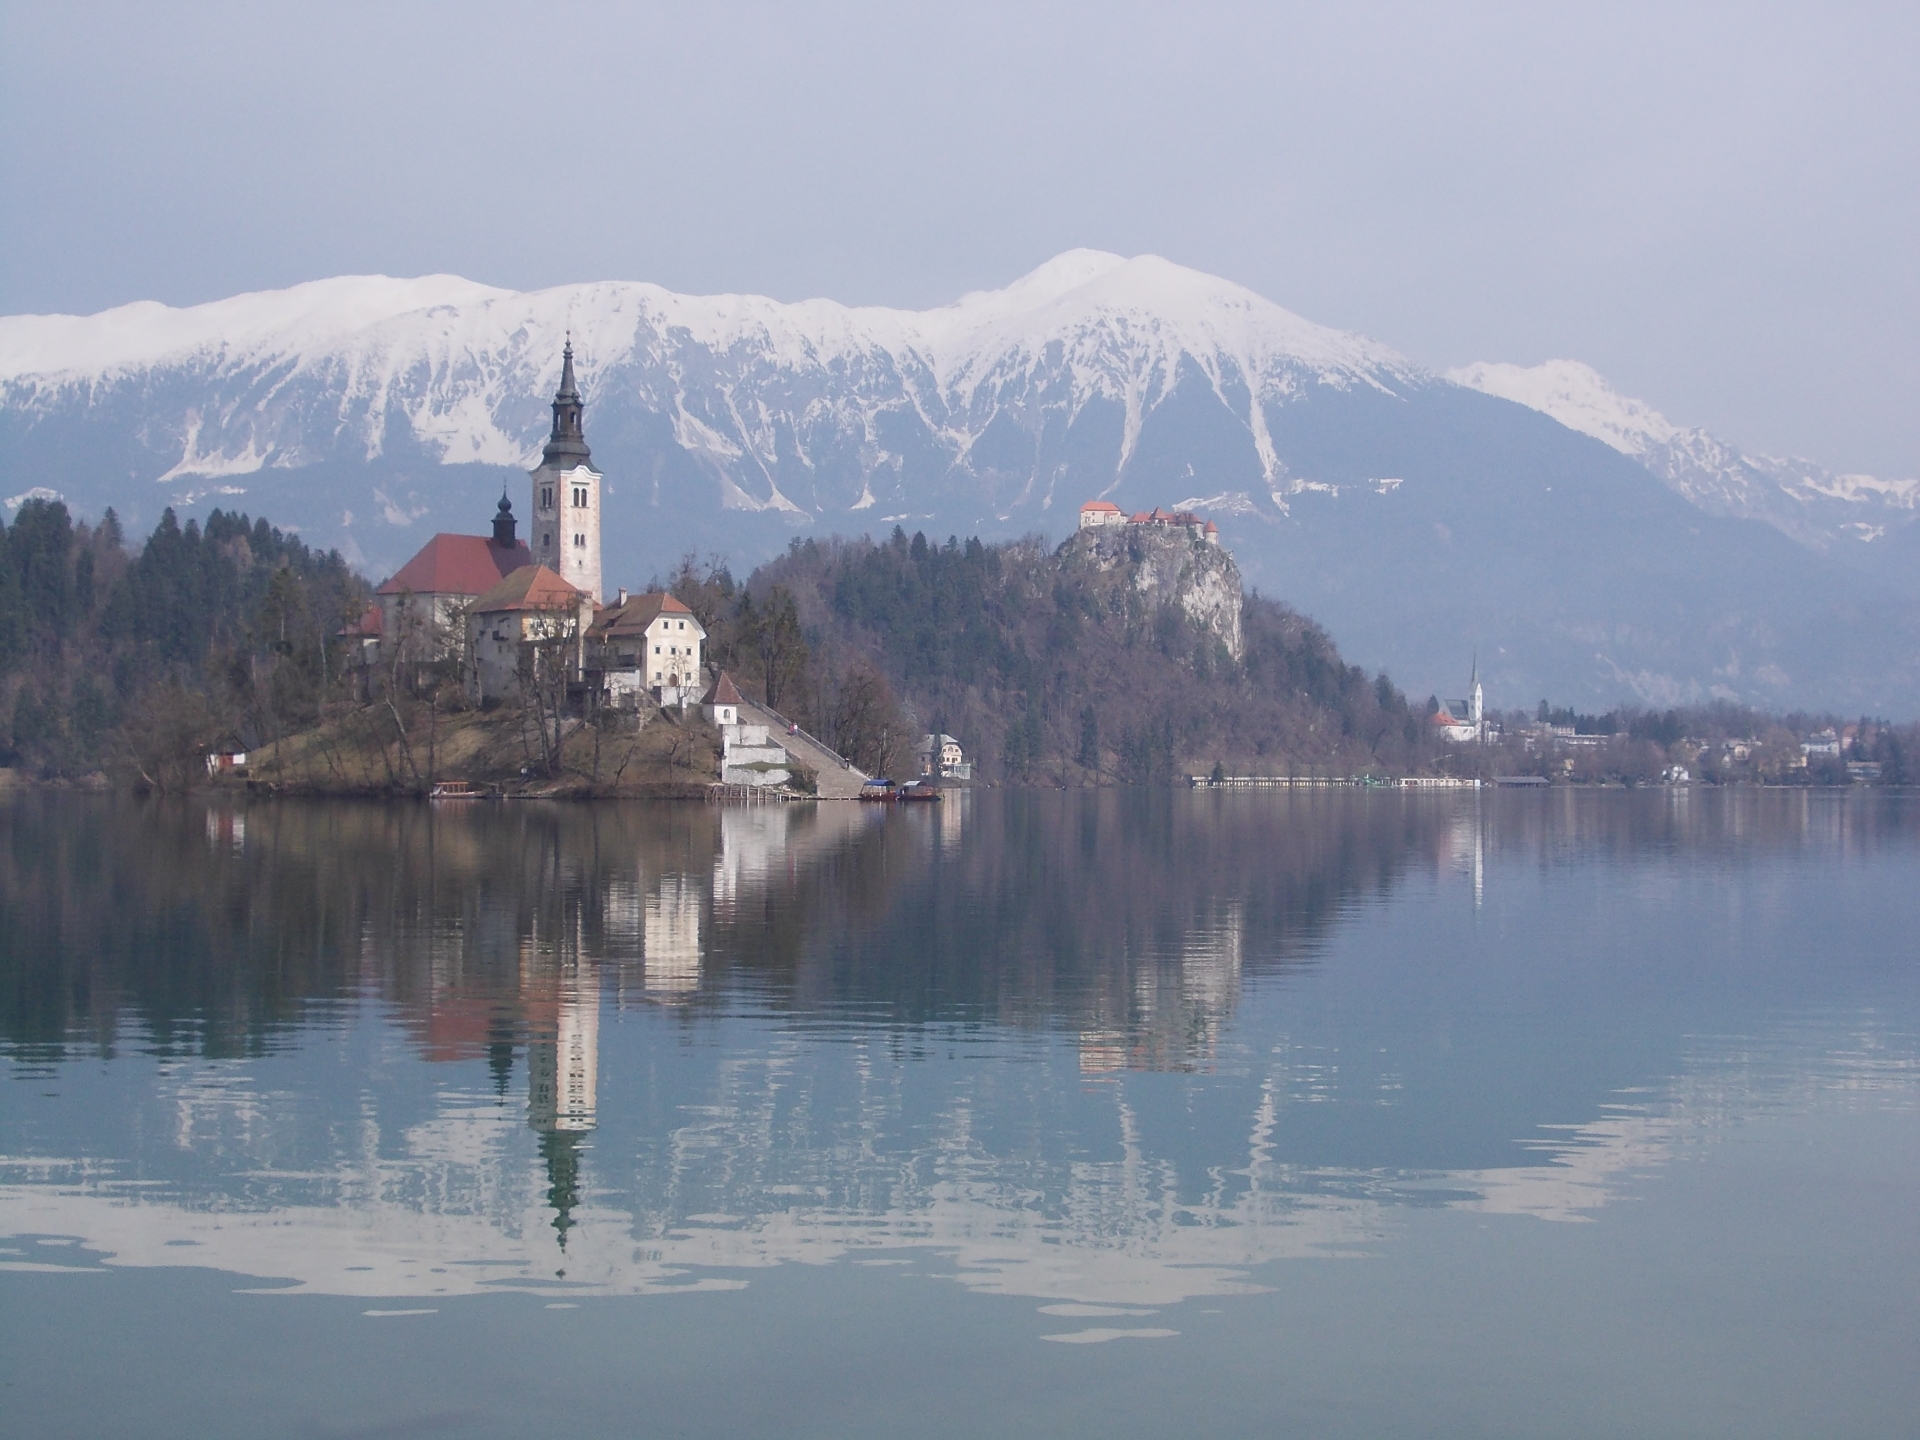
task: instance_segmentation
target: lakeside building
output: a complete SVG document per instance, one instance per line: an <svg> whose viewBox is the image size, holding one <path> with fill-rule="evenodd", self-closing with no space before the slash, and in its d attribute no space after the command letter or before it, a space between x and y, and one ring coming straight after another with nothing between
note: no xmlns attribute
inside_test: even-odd
<svg viewBox="0 0 1920 1440"><path fill-rule="evenodd" d="M922 776L971 781L972 764L966 760L962 746L953 736L943 733L923 735L915 748Z"/></svg>

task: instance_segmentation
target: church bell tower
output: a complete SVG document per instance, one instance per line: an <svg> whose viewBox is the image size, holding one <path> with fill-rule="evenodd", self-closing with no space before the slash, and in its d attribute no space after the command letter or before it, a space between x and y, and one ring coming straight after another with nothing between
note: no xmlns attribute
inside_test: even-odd
<svg viewBox="0 0 1920 1440"><path fill-rule="evenodd" d="M601 475L593 469L583 427L583 405L576 387L570 339L564 350L561 383L552 403L553 427L539 467L532 471L532 514L530 544L535 562L546 566L599 602L602 588L601 530Z"/></svg>

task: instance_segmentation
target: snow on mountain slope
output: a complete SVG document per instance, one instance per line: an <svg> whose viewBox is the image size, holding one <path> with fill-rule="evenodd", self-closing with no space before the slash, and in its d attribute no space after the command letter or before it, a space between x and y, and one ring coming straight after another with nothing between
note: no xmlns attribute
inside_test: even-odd
<svg viewBox="0 0 1920 1440"><path fill-rule="evenodd" d="M571 333L594 457L605 475L605 562L616 581L636 586L693 550L746 569L806 533L1065 534L1083 500L1108 494L1131 510L1190 501L1217 519L1246 579L1327 622L1352 658L1424 691L1457 685L1450 657L1479 649L1496 692L1606 706L1628 695L1664 704L1708 695L1886 710L1920 707L1920 662L1903 541L1873 547L1874 568L1815 553L1837 536L1912 516L1912 488L1742 455L1614 393L1585 366L1475 367L1448 384L1376 342L1314 324L1237 285L1159 259L1074 250L1005 286L921 312L739 295L686 296L646 283L596 282L521 293L450 277L345 277L182 309L142 303L94 316L0 317L0 497L56 493L88 516L116 506L130 534L144 533L170 504L186 522L216 504L270 517L377 577L392 574L433 530L470 532L489 524L503 486L518 506L545 435L565 337ZM1707 519L1700 510L1765 519L1808 543L1796 546L1764 525Z"/></svg>
<svg viewBox="0 0 1920 1440"><path fill-rule="evenodd" d="M325 350L395 315L440 307L466 305L508 293L446 274L403 280L380 276L347 276L305 283L278 291L248 293L193 307L175 308L146 300L89 316L23 315L0 317L0 384L34 380L46 386L77 382L97 384L126 373L167 364L192 364L214 356L230 367L304 357Z"/></svg>
<svg viewBox="0 0 1920 1440"><path fill-rule="evenodd" d="M1620 395L1594 369L1574 360L1551 360L1531 368L1503 363L1478 362L1446 372L1449 380L1550 415L1563 425L1599 440L1628 455L1644 456L1652 447L1670 440L1680 429L1643 402Z"/></svg>
<svg viewBox="0 0 1920 1440"><path fill-rule="evenodd" d="M1016 389L1046 384L1069 423L1091 399L1113 400L1127 412L1119 465L1131 454L1145 413L1175 390L1187 361L1243 416L1269 475L1275 463L1255 398L1281 402L1306 384L1392 386L1419 374L1390 349L1310 323L1242 288L1150 256L1131 259L1086 250L1065 253L1009 286L924 312L737 295L683 296L646 283L597 282L522 294L439 275L412 281L352 276L178 310L147 302L88 317L19 316L0 319L0 400L31 415L163 372L188 372L220 384L216 400L149 417L178 446L160 476L241 475L266 466L302 465L347 444L374 458L392 442L394 421L444 463L530 464L537 454L563 336L572 331L583 381L601 404L623 397L670 419L679 443L709 464L741 504L789 507L772 472L781 453L803 459L824 425L866 446L881 469L891 457L871 432L886 411L912 409L952 460L961 462ZM835 394L817 393L821 376L833 376Z"/></svg>
<svg viewBox="0 0 1920 1440"><path fill-rule="evenodd" d="M1620 395L1593 368L1564 358L1529 367L1481 361L1446 372L1447 380L1532 408L1639 461L1660 480L1707 513L1763 520L1803 543L1822 548L1840 539L1873 541L1911 522L1920 506L1920 481L1833 474L1804 459L1749 455L1703 430L1679 427L1643 401Z"/></svg>

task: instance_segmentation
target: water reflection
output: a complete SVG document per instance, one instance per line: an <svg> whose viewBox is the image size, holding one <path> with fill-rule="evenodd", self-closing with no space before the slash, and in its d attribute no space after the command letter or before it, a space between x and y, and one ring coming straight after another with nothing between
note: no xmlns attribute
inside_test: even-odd
<svg viewBox="0 0 1920 1440"><path fill-rule="evenodd" d="M75 1236L119 1265L199 1264L342 1295L446 1295L538 1287L625 1294L743 1285L740 1273L780 1263L931 1257L967 1287L1079 1305L1151 1309L1260 1287L1267 1262L1377 1248L1411 1208L1432 1206L1560 1220L1592 1217L1631 1181L1771 1104L1911 1104L1918 1092L1912 1012L1880 1003L1740 1016L1730 1039L1702 1041L1698 1012L1647 1023L1627 965L1598 986L1544 964L1528 924L1557 916L1556 946L1638 895L1667 935L1701 921L1671 895L1691 871L1736 890L1784 855L1834 865L1913 853L1911 820L1898 806L1753 796L1718 805L1660 797L1087 796L972 796L927 812L844 805L782 808L275 805L236 811L29 796L0 808L0 1032L16 1073L0 1159L0 1234ZM1607 864L1606 896L1567 900L1552 877ZM1511 1079L1488 1059L1504 1047L1542 1052ZM1607 1033L1615 1007L1635 1017L1632 1046ZM1814 896L1840 872L1816 868L1801 881Z"/></svg>

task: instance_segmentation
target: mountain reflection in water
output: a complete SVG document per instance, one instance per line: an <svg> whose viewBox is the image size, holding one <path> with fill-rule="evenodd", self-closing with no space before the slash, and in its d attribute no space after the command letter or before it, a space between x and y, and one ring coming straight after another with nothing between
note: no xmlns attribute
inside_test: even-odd
<svg viewBox="0 0 1920 1440"><path fill-rule="evenodd" d="M1840 797L1214 795L1208 794L959 795L939 807L264 804L240 809L27 795L0 806L0 1038L18 1076L54 1077L61 1109L17 1105L0 1136L0 1234L74 1236L118 1265L202 1265L328 1293L391 1297L547 1287L607 1294L737 1287L759 1266L937 1251L967 1287L1090 1305L1156 1307L1259 1287L1263 1262L1377 1248L1407 1208L1441 1206L1565 1219L1591 1215L1626 1182L1764 1106L1832 1094L1909 1102L1917 1087L1911 1014L1854 1002L1845 982L1780 1020L1792 955L1760 956L1756 1000L1739 1011L1674 979L1672 956L1776 926L1752 880L1778 861L1912 855L1915 826L1901 805ZM1743 897L1743 922L1673 902L1675 886ZM1326 966L1337 937L1366 931L1365 952Z"/></svg>

